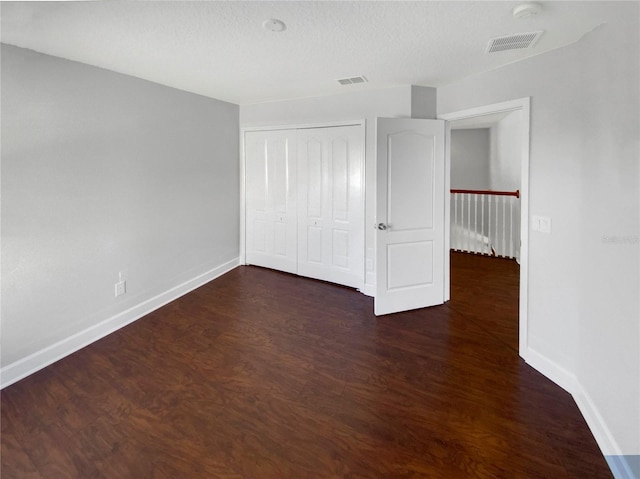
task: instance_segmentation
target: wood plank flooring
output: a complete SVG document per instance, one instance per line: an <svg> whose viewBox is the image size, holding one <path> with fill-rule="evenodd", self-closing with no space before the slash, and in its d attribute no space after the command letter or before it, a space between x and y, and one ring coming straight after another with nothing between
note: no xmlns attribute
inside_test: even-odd
<svg viewBox="0 0 640 479"><path fill-rule="evenodd" d="M517 352L519 348L518 312L519 308L519 264L514 260L457 252L451 252L451 296L452 300L449 305L455 311L462 314L484 328L490 334Z"/></svg>
<svg viewBox="0 0 640 479"><path fill-rule="evenodd" d="M454 257L452 301L444 306L374 318L372 299L347 288L254 267L240 267L108 337L1 391L1 478L27 478L258 478L443 478L611 478L611 474L571 396L520 361L511 338L495 325L496 317L512 315L513 306L501 287L492 291L489 271L483 288L465 283L467 274L455 264L472 260Z"/></svg>

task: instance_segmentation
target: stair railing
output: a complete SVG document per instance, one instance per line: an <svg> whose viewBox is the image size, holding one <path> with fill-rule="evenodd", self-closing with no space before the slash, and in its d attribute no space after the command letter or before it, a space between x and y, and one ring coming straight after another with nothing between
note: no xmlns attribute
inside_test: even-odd
<svg viewBox="0 0 640 479"><path fill-rule="evenodd" d="M450 246L451 250L508 258L519 259L520 239L520 191L504 191L451 189L451 242Z"/></svg>

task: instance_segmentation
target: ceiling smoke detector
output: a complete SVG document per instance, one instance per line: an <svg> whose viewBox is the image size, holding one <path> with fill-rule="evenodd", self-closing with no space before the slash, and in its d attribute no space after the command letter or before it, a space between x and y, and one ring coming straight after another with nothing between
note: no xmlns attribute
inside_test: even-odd
<svg viewBox="0 0 640 479"><path fill-rule="evenodd" d="M276 19L269 19L264 21L262 25L265 30L275 32L281 32L285 30L286 29L286 25L283 21Z"/></svg>
<svg viewBox="0 0 640 479"><path fill-rule="evenodd" d="M359 76L347 78L336 80L342 85L348 85L352 84L365 83L368 81L364 75Z"/></svg>
<svg viewBox="0 0 640 479"><path fill-rule="evenodd" d="M515 34L493 38L488 43L485 53L493 53L502 51L524 49L532 48L538 41L544 32L544 30L539 31Z"/></svg>
<svg viewBox="0 0 640 479"><path fill-rule="evenodd" d="M542 4L535 2L526 2L515 7L512 11L513 16L520 19L527 18L539 14L542 10Z"/></svg>

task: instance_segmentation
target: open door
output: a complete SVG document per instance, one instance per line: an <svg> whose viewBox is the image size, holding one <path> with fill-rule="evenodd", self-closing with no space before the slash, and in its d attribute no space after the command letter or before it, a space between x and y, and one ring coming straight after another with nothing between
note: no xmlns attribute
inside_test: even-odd
<svg viewBox="0 0 640 479"><path fill-rule="evenodd" d="M377 118L377 168L376 245L377 275L374 313L378 315L443 304L445 296L445 161L445 120Z"/></svg>

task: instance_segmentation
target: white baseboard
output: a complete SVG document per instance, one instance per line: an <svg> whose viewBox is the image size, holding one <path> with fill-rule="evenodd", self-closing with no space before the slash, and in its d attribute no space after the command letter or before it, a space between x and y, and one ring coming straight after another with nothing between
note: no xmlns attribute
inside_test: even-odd
<svg viewBox="0 0 640 479"><path fill-rule="evenodd" d="M578 381L575 389L572 393L575 401L596 440L604 456L614 455L621 456L621 451L618 445L597 408L591 397Z"/></svg>
<svg viewBox="0 0 640 479"><path fill-rule="evenodd" d="M576 387L577 381L575 375L574 375L545 356L528 346L526 350L526 356L522 357L528 364L559 386L568 392L572 394Z"/></svg>
<svg viewBox="0 0 640 479"><path fill-rule="evenodd" d="M627 456L623 456L619 447L592 399L580 382L574 375L548 358L529 347L525 361L535 369L571 394L597 443L616 479L638 479L631 466L627 461Z"/></svg>
<svg viewBox="0 0 640 479"><path fill-rule="evenodd" d="M0 369L0 389L10 385L102 338L199 287L233 269L239 265L239 257L234 259L182 283L139 304L113 316L93 326L60 341Z"/></svg>

